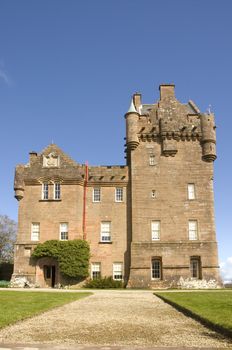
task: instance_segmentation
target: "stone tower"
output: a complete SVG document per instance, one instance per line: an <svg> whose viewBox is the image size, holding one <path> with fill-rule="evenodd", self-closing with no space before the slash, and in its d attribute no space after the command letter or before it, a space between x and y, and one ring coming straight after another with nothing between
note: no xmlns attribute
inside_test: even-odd
<svg viewBox="0 0 232 350"><path fill-rule="evenodd" d="M176 286L184 287L191 282L196 287L213 286L211 280L219 281L217 249L214 218L213 173L213 162L216 158L214 114L202 114L192 101L182 105L175 97L174 85L160 85L160 100L153 104L142 104L140 93L134 95L129 110L126 114L126 147L127 165L89 166L75 162L56 145L48 145L41 153L31 152L28 164L16 166L15 179L15 196L19 203L19 213L18 232L15 250L14 273L11 282L22 286L26 283L43 287L52 287L76 283L67 279L60 271L58 261L48 256L35 260L32 253L37 245L48 240L63 240L85 239L89 242L91 253L89 277L93 279L110 275L116 280L123 280L128 287L145 288L156 288Z"/></svg>
<svg viewBox="0 0 232 350"><path fill-rule="evenodd" d="M129 287L166 287L174 286L190 278L207 280L214 279L218 281L218 265L217 246L215 233L213 179L213 162L216 158L216 143L214 117L212 113L202 114L191 100L186 104L180 103L175 96L175 86L171 84L160 85L160 100L154 104L142 104L141 94L134 94L129 112L125 114L127 131L126 138L126 145L127 163L129 170L129 185L130 207L128 219L130 223L128 233L131 238L131 257L129 283Z"/></svg>

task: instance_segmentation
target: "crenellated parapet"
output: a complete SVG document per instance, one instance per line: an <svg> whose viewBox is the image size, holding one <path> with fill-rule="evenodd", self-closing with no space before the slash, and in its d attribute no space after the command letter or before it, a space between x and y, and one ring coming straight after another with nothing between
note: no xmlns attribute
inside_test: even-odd
<svg viewBox="0 0 232 350"><path fill-rule="evenodd" d="M170 156L174 157L178 151L178 143L182 141L199 141L202 147L202 160L209 162L216 160L216 151L215 146L216 142L214 118L213 114L202 114L194 102L190 100L187 104L183 104L178 101L175 96L174 84L160 85L160 100L154 104L142 104L140 94L134 94L129 111L125 114L127 131L126 142L126 149L127 157L130 158L130 152L134 150L139 146L140 142L158 142L161 146L161 154L166 157Z"/></svg>

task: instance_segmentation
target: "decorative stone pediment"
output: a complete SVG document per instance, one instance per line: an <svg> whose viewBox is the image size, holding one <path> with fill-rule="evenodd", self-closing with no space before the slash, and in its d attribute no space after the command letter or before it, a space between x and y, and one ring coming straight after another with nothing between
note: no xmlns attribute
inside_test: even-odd
<svg viewBox="0 0 232 350"><path fill-rule="evenodd" d="M43 167L59 167L60 159L58 155L54 152L52 152L47 155L43 155Z"/></svg>

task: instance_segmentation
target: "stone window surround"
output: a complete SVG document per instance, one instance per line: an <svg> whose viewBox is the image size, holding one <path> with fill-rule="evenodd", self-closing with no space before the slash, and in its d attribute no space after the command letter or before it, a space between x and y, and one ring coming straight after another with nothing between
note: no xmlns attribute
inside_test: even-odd
<svg viewBox="0 0 232 350"><path fill-rule="evenodd" d="M92 279L96 279L101 277L101 263L99 262L92 262L91 265L91 277Z"/></svg>
<svg viewBox="0 0 232 350"><path fill-rule="evenodd" d="M41 199L38 201L61 201L61 182L59 181L47 181L42 183L42 188ZM56 186L59 185L59 189L56 189ZM43 188L46 186L46 189ZM59 194L58 196L56 195Z"/></svg>
<svg viewBox="0 0 232 350"><path fill-rule="evenodd" d="M101 224L100 231L100 243L112 243L111 236L111 221L102 220L100 226Z"/></svg>
<svg viewBox="0 0 232 350"><path fill-rule="evenodd" d="M123 202L123 187L115 187L115 202Z"/></svg>
<svg viewBox="0 0 232 350"><path fill-rule="evenodd" d="M69 230L68 225L69 227L68 222L61 222L59 226L60 227L60 231L59 238L61 241L67 241L68 239L68 234Z"/></svg>
<svg viewBox="0 0 232 350"><path fill-rule="evenodd" d="M188 200L195 200L196 198L196 188L195 183L191 182L192 183L188 183L187 186L187 196Z"/></svg>
<svg viewBox="0 0 232 350"><path fill-rule="evenodd" d="M31 241L39 241L40 237L40 223L38 222L32 222L31 225Z"/></svg>
<svg viewBox="0 0 232 350"><path fill-rule="evenodd" d="M153 257L151 260L151 280L155 280L154 281L158 280L162 280L162 257Z"/></svg>
<svg viewBox="0 0 232 350"><path fill-rule="evenodd" d="M150 224L151 228L151 237L152 241L158 241L160 240L161 230L161 221L159 220L152 220Z"/></svg>
<svg viewBox="0 0 232 350"><path fill-rule="evenodd" d="M123 263L121 262L114 262L113 265L113 279L116 280L120 281L123 280Z"/></svg>
<svg viewBox="0 0 232 350"><path fill-rule="evenodd" d="M199 240L199 228L198 221L195 219L190 219L188 222L188 239L191 241L195 241Z"/></svg>

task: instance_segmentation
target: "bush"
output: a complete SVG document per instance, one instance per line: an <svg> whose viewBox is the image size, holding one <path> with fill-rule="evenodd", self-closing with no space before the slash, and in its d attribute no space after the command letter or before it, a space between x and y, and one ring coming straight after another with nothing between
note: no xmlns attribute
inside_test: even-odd
<svg viewBox="0 0 232 350"><path fill-rule="evenodd" d="M0 288L8 288L10 284L10 282L9 281L1 280L0 281Z"/></svg>
<svg viewBox="0 0 232 350"><path fill-rule="evenodd" d="M123 288L123 282L121 281L113 280L113 278L111 277L105 277L103 278L92 279L88 281L87 281L85 285L83 286L86 288L106 289L119 288Z"/></svg>
<svg viewBox="0 0 232 350"><path fill-rule="evenodd" d="M31 256L35 258L50 257L55 259L58 261L60 270L63 275L72 278L84 278L88 276L88 268L89 264L90 252L89 244L85 241L80 239L78 240L66 241L50 240L36 246Z"/></svg>

